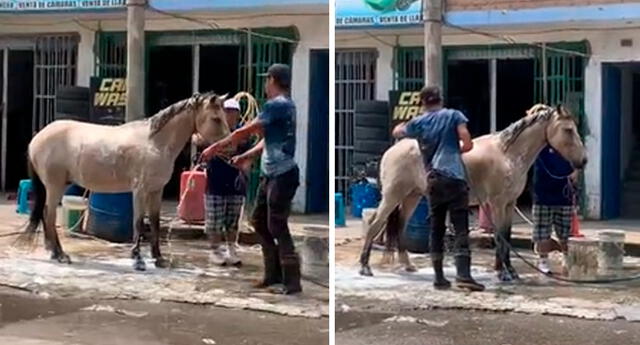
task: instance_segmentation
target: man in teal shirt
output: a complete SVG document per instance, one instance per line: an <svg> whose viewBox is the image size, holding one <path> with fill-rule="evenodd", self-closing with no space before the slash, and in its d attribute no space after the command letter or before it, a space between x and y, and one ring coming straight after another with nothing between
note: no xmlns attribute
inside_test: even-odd
<svg viewBox="0 0 640 345"><path fill-rule="evenodd" d="M291 79L290 68L286 65L274 64L267 71L265 88L268 100L259 116L250 123L235 131L231 135L206 149L203 153L203 160L210 159L227 146L245 140L254 134L260 134L264 137L256 146L240 156L234 157L232 163L246 168L261 153L261 171L262 175L253 216L252 223L261 240L265 271L264 278L255 286L261 288L269 288L273 293L294 294L302 291L300 280L300 262L288 226L288 221L292 200L299 185L299 170L294 158L296 142L295 134L296 126L296 108L289 95Z"/></svg>

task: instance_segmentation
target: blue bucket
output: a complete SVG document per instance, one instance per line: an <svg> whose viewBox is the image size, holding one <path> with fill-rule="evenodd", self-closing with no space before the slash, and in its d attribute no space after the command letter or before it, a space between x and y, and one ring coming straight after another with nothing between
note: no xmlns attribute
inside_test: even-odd
<svg viewBox="0 0 640 345"><path fill-rule="evenodd" d="M408 251L415 253L425 253L429 252L430 222L428 202L426 198L422 198L418 204L412 216L408 221L404 237L405 245Z"/></svg>
<svg viewBox="0 0 640 345"><path fill-rule="evenodd" d="M361 182L354 184L350 187L351 197L351 212L353 217L360 218L362 217L362 210L366 208L376 208L378 204L380 197L380 192L378 188L373 184L366 182Z"/></svg>
<svg viewBox="0 0 640 345"><path fill-rule="evenodd" d="M91 193L89 201L89 217L87 221L87 231L91 234L103 239L113 242L131 242L133 235L133 198L132 193Z"/></svg>
<svg viewBox="0 0 640 345"><path fill-rule="evenodd" d="M346 226L345 208L344 197L342 193L335 193L335 223L336 227L341 227Z"/></svg>

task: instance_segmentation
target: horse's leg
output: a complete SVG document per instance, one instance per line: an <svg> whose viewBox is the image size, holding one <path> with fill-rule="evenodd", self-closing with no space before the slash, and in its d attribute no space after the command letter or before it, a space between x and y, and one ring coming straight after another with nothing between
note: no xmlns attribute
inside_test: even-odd
<svg viewBox="0 0 640 345"><path fill-rule="evenodd" d="M71 261L69 257L63 250L58 237L56 226L56 213L57 207L61 200L66 186L64 182L60 184L48 184L46 192L46 202L44 218L45 243L47 248L51 250L51 258L61 263L66 263L70 265Z"/></svg>
<svg viewBox="0 0 640 345"><path fill-rule="evenodd" d="M506 216L504 224L504 228L505 238L507 243L511 244L512 234L512 217L515 204L511 203L506 206ZM511 247L507 246L505 255L503 260L503 264L508 272L509 272L513 280L518 280L519 276L514 267L512 266L510 258L510 248Z"/></svg>
<svg viewBox="0 0 640 345"><path fill-rule="evenodd" d="M364 276L373 276L369 263L370 255L374 238L381 232L389 216L398 205L398 202L387 197L383 196L383 198L375 213L373 220L369 224L369 228L365 240L361 254L360 259L361 268L359 273Z"/></svg>
<svg viewBox="0 0 640 345"><path fill-rule="evenodd" d="M418 269L412 264L408 255L404 239L403 240L408 220L413 214L422 196L418 194L412 194L403 201L401 206L401 210L398 223L397 223L399 235L397 239L399 262L404 265L405 270L408 272L414 272Z"/></svg>
<svg viewBox="0 0 640 345"><path fill-rule="evenodd" d="M399 235L399 228L398 223L400 220L400 208L397 206L389 216L387 221L383 232L385 236L385 248L382 259L381 264L386 265L390 265L394 263L395 259L394 257Z"/></svg>
<svg viewBox="0 0 640 345"><path fill-rule="evenodd" d="M506 219L512 215L507 213L507 206L494 204L494 207L491 212L495 228L496 256L494 269L497 271L497 275L500 280L504 282L512 281L514 278L509 270L510 262L509 257L510 253L509 249L510 241L510 228Z"/></svg>
<svg viewBox="0 0 640 345"><path fill-rule="evenodd" d="M162 190L148 193L147 202L147 206L151 231L151 250L152 256L155 260L155 266L159 268L164 268L168 267L169 263L167 260L162 257L159 244L160 230L160 214L162 203Z"/></svg>
<svg viewBox="0 0 640 345"><path fill-rule="evenodd" d="M141 243L142 234L144 227L145 203L144 204L145 196L141 191L137 190L133 192L133 209L134 233L133 240L134 244L131 251L131 256L134 261L133 266L134 270L142 271L146 270L146 265L141 253L140 247Z"/></svg>

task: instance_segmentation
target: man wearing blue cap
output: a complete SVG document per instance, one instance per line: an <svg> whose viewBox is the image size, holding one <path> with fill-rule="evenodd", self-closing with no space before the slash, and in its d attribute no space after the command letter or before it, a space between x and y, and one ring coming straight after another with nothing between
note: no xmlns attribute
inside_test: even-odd
<svg viewBox="0 0 640 345"><path fill-rule="evenodd" d="M288 221L292 200L299 184L299 170L294 158L296 142L295 134L296 126L295 122L296 112L295 105L289 96L291 80L290 67L282 64L271 65L266 73L265 91L268 99L258 117L253 121L232 133L226 138L212 145L202 153L203 160L209 160L225 147L248 139L251 135L259 134L264 137L255 147L243 154L233 158L232 162L236 165L247 169L255 158L261 153L261 180L253 216L252 223L261 240L265 270L263 279L255 286L261 288L269 288L273 293L294 294L302 291L300 280L300 262L288 226Z"/></svg>

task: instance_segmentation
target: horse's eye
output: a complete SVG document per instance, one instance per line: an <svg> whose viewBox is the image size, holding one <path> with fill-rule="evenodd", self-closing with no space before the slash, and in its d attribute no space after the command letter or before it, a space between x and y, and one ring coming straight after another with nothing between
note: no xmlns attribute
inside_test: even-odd
<svg viewBox="0 0 640 345"><path fill-rule="evenodd" d="M216 123L220 123L222 120L222 119L218 117L215 117L211 118L212 121Z"/></svg>
<svg viewBox="0 0 640 345"><path fill-rule="evenodd" d="M565 134L573 135L573 128L564 128L563 130Z"/></svg>

